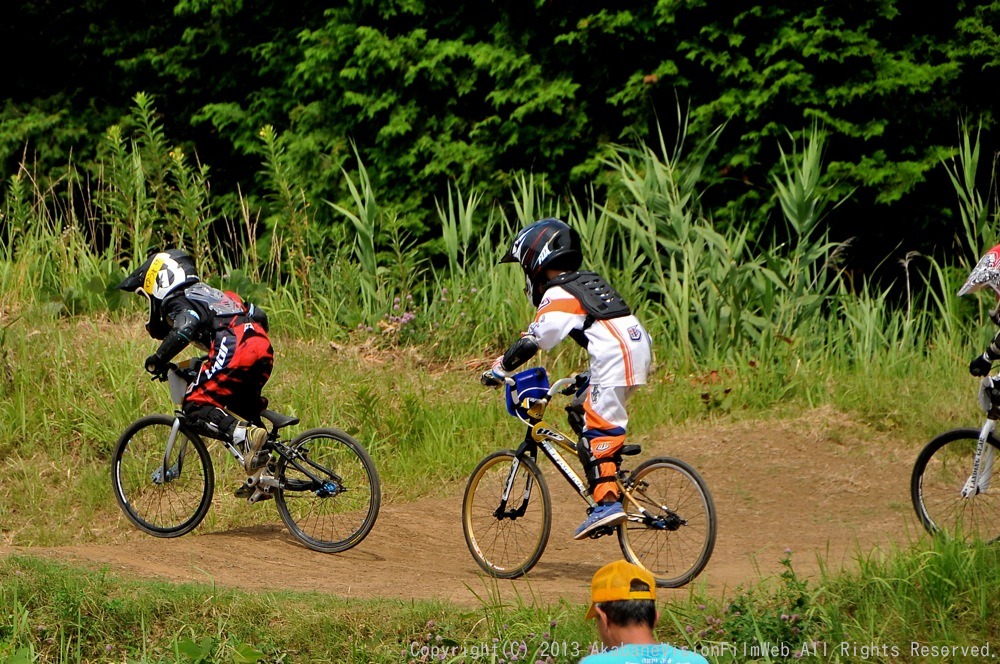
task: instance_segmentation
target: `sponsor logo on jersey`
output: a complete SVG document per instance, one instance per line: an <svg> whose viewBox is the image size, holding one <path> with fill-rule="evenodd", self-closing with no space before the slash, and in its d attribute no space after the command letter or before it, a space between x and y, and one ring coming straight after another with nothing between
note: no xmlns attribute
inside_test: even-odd
<svg viewBox="0 0 1000 664"><path fill-rule="evenodd" d="M601 443L596 447L596 451L601 452L599 451L604 451L610 449L610 443L606 442L602 443Z"/></svg>
<svg viewBox="0 0 1000 664"><path fill-rule="evenodd" d="M217 356L210 370L205 373L206 379L210 379L218 371L224 367L230 352L225 337L220 344Z"/></svg>

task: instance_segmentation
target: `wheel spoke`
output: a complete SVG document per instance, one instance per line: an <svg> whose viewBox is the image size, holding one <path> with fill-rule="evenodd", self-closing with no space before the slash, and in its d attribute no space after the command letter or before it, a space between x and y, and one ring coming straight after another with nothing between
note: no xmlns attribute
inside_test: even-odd
<svg viewBox="0 0 1000 664"><path fill-rule="evenodd" d="M474 471L467 486L463 503L463 526L467 544L477 564L489 574L502 578L516 578L531 569L540 557L548 538L551 522L551 515L547 488L536 465L528 459L520 461L504 511L498 516L504 489L509 481L514 458L513 452L503 451L489 455ZM526 506L524 502L525 490L531 488Z"/></svg>
<svg viewBox="0 0 1000 664"><path fill-rule="evenodd" d="M648 461L637 468L632 477L634 488L626 502L631 516L635 517L647 512L642 521L630 519L619 530L619 540L626 557L652 572L660 585L674 587L686 584L704 568L713 550L716 530L714 507L711 496L699 475L685 463L672 459L663 458Z"/></svg>
<svg viewBox="0 0 1000 664"><path fill-rule="evenodd" d="M279 463L278 475L283 487L275 496L279 513L291 532L310 548L325 552L339 552L350 548L362 541L374 525L380 506L380 483L374 464L361 445L345 433L332 429L306 431L289 446L292 451L303 456L290 463L284 460Z"/></svg>

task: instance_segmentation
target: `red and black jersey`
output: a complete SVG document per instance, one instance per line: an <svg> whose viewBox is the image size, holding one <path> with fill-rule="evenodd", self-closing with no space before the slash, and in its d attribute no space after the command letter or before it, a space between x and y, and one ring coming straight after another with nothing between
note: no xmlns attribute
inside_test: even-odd
<svg viewBox="0 0 1000 664"><path fill-rule="evenodd" d="M185 398L185 405L210 405L231 410L248 419L256 419L263 406L261 391L273 368L273 350L269 337L266 317L260 309L244 302L237 294L220 290L199 282L168 296L163 303L162 312L166 330L156 354L168 361L191 343L209 353Z"/></svg>

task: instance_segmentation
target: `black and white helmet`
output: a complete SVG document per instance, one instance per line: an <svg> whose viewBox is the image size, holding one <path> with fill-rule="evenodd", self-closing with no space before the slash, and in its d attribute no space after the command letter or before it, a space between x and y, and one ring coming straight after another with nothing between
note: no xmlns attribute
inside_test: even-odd
<svg viewBox="0 0 1000 664"><path fill-rule="evenodd" d="M192 258L186 251L179 249L173 249L152 254L135 270L116 287L120 290L141 294L149 301L150 308L147 329L152 331L162 325L161 306L163 301L170 293L200 281Z"/></svg>
<svg viewBox="0 0 1000 664"><path fill-rule="evenodd" d="M520 264L526 277L526 294L536 307L540 302L542 297L541 288L548 280L545 275L547 270L554 269L570 272L578 270L582 262L582 252L578 233L563 221L553 218L546 218L529 225L518 234L509 250L500 262L516 262Z"/></svg>

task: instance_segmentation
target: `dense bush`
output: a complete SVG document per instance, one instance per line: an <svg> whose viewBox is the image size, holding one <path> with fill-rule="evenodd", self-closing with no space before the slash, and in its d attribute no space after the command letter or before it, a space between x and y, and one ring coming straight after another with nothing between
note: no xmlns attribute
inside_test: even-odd
<svg viewBox="0 0 1000 664"><path fill-rule="evenodd" d="M113 123L129 124L129 101L139 90L152 94L189 161L212 167L215 204L231 218L245 205L251 217L280 215L256 166L269 149L258 140L262 126L275 127L275 141L317 224L325 228L343 221L323 200L345 205L352 200L340 170L358 175L355 148L383 205L397 213L393 222L419 243L435 237L435 203L446 199L450 187L481 192L487 205L506 204L507 191L530 172L547 194L582 196L590 185L604 187L603 151L609 142L656 144L659 126L673 133L676 101L690 110L692 135L703 138L724 122L727 128L706 165L705 200L721 230L750 225L752 238L785 232L772 212L770 177L780 173L777 147L789 130L800 141L814 122L830 135L824 184L839 198L855 193L824 221L835 241L859 236L846 258L856 266L883 261L888 254L953 249L954 218L948 181L936 166L956 141L958 121L982 122L985 146L993 145L999 3L962 3L928 9L890 0L824 4L711 2L621 3L611 10L600 3L524 2L444 7L419 1L345 2L334 8L307 0L256 3L180 0L172 6L155 3L56 2L19 2L0 29L0 49L16 49L26 34L42 47L36 57L4 53L20 65L8 73L0 116L0 171L5 182L26 156L47 177L62 174L71 155L79 169L94 174L99 138Z"/></svg>

